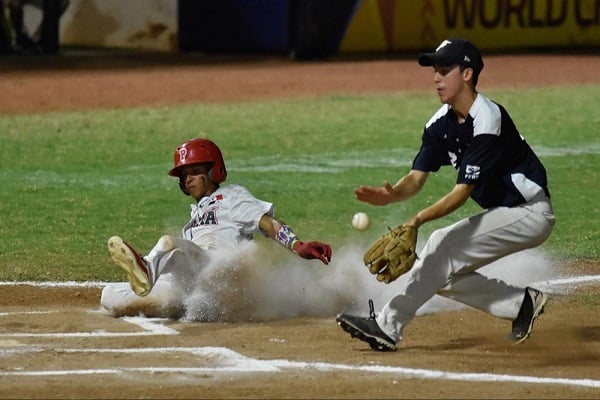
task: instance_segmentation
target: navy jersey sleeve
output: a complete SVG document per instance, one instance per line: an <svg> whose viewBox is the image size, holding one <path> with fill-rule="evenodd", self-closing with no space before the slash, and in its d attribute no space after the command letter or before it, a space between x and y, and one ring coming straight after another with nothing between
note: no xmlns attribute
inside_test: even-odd
<svg viewBox="0 0 600 400"><path fill-rule="evenodd" d="M427 172L435 172L439 170L441 166L449 165L451 161L449 157L446 145L444 139L445 126L449 108L447 105L442 105L426 124L423 132L421 148L413 161L412 169Z"/></svg>
<svg viewBox="0 0 600 400"><path fill-rule="evenodd" d="M441 166L447 164L447 160L444 160L443 154L440 147L432 140L427 140L427 132L423 136L423 142L420 149L413 162L412 169L428 172L435 172L439 170Z"/></svg>

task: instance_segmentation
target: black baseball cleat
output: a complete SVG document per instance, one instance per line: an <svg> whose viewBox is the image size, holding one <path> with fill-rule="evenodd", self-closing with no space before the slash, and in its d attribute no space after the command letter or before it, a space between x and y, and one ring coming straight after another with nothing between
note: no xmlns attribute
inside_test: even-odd
<svg viewBox="0 0 600 400"><path fill-rule="evenodd" d="M512 332L508 335L508 339L512 341L516 344L521 343L526 340L529 336L533 327L534 322L538 316L542 314L547 300L547 295L540 291L533 288L527 287L525 290L525 296L517 318L512 323Z"/></svg>
<svg viewBox="0 0 600 400"><path fill-rule="evenodd" d="M380 328L375 319L375 315L372 300L369 300L370 312L370 318L357 317L342 313L337 315L336 321L341 328L352 336L368 343L373 350L380 351L396 351L395 342L386 334Z"/></svg>

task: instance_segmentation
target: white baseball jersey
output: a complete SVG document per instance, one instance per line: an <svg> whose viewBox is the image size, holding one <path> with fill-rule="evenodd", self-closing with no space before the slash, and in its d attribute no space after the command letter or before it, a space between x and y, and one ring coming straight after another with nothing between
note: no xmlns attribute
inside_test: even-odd
<svg viewBox="0 0 600 400"><path fill-rule="evenodd" d="M265 202L256 198L245 188L239 185L228 185L219 188L209 196L204 197L196 204L191 204L191 220L183 227L182 237L195 243L204 248L211 249L234 246L245 240L251 239L254 232L258 232L258 225L263 215L267 214L273 217L273 207L272 203Z"/></svg>

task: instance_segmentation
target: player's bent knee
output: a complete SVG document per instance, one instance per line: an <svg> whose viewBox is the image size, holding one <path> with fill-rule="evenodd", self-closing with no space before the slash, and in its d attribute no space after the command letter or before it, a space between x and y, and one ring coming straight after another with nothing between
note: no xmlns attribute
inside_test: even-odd
<svg viewBox="0 0 600 400"><path fill-rule="evenodd" d="M448 230L443 228L434 231L430 236L428 240L426 245L427 249L426 252L435 252L444 242L444 241L448 236Z"/></svg>

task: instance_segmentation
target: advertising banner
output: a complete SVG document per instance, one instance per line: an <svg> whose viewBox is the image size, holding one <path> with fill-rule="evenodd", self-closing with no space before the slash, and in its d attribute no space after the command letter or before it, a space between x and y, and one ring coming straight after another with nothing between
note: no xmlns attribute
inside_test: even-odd
<svg viewBox="0 0 600 400"><path fill-rule="evenodd" d="M476 42L483 49L504 49L558 47L570 48L580 46L600 46L600 0L363 0L352 21L340 46L340 52L366 51L417 50L435 47L442 39L450 37L464 37Z"/></svg>

